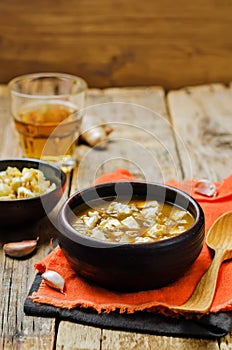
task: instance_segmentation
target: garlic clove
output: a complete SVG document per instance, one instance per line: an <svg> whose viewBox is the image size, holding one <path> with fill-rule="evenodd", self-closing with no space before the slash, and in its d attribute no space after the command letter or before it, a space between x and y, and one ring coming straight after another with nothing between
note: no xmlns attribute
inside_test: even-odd
<svg viewBox="0 0 232 350"><path fill-rule="evenodd" d="M194 192L197 193L201 194L208 197L215 197L217 193L217 189L215 184L209 180L203 179L197 181L194 187Z"/></svg>
<svg viewBox="0 0 232 350"><path fill-rule="evenodd" d="M106 132L104 128L105 127L99 126L89 129L89 130L82 134L82 139L88 144L92 147L98 145L103 142L104 144L105 140L106 142L107 136Z"/></svg>
<svg viewBox="0 0 232 350"><path fill-rule="evenodd" d="M103 122L96 125L95 126L95 121L91 122L91 118L86 118L88 119L85 119L82 125L81 131L80 140L84 141L88 146L94 147L96 146L100 148L105 148L107 143L108 136L113 132L113 129L111 125L102 121Z"/></svg>
<svg viewBox="0 0 232 350"><path fill-rule="evenodd" d="M52 288L53 288L63 293L65 282L62 276L58 273L52 270L48 270L42 274L42 277L45 283Z"/></svg>
<svg viewBox="0 0 232 350"><path fill-rule="evenodd" d="M17 242L13 242L7 243L3 245L3 249L6 255L17 258L24 257L30 254L36 249L39 238L38 236L36 240L25 240Z"/></svg>

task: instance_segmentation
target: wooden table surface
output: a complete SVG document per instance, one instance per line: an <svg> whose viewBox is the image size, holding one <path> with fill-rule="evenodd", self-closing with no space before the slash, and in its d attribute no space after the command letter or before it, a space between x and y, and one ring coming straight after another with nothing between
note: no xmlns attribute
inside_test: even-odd
<svg viewBox="0 0 232 350"><path fill-rule="evenodd" d="M80 162L79 167L74 173L70 186L71 192L90 184L99 175L113 170L118 167L125 167L137 176L150 180L162 182L172 179L180 180L184 178L207 178L214 181L221 181L231 173L232 145L232 86L215 84L193 87L189 87L167 93L160 87L109 89L104 90L90 89L87 97L88 113L104 119L114 124L114 130L105 150L91 150ZM1 232L1 245L8 240L24 238L35 234L40 236L39 246L35 255L25 260L17 260L6 257L1 248L0 253L1 266L0 275L1 284L0 289L1 299L0 320L1 324L0 349L67 350L79 349L92 350L145 350L149 349L176 350L195 349L232 350L232 333L221 339L212 340L168 337L96 328L54 319L26 316L23 311L23 304L35 276L34 263L48 254L50 238L55 236L55 230L48 219L44 218L32 227L15 231ZM0 158L20 156L20 150L10 114L6 86L0 86Z"/></svg>

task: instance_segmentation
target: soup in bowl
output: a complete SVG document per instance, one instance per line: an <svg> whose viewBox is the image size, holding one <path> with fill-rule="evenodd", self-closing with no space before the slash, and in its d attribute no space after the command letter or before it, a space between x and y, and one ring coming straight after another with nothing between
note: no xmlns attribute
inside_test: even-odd
<svg viewBox="0 0 232 350"><path fill-rule="evenodd" d="M140 182L125 182L107 183L90 187L74 194L65 202L58 215L59 228L57 233L60 246L71 266L77 273L91 281L107 288L125 291L145 290L161 287L176 280L183 275L196 259L202 249L204 237L204 214L198 203L188 194L172 187L154 183Z"/></svg>

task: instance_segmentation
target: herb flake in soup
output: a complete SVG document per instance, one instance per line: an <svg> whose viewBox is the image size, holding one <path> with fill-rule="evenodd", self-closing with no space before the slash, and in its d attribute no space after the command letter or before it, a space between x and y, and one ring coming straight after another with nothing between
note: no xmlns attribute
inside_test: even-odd
<svg viewBox="0 0 232 350"><path fill-rule="evenodd" d="M119 202L115 201L107 202L104 206L98 207L94 203L93 208L85 206L83 210L79 211L75 219L71 224L78 232L99 240L115 242L130 243L140 243L153 242L166 239L180 234L188 229L193 225L194 219L190 212L168 203L160 203L157 201L144 201L133 199L128 203Z"/></svg>

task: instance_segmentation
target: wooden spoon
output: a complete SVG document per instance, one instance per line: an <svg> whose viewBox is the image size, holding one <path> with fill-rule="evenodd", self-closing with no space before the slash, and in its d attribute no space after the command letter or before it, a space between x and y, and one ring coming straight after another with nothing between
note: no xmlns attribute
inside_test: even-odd
<svg viewBox="0 0 232 350"><path fill-rule="evenodd" d="M207 313L209 310L212 303L214 297L219 269L223 261L232 258L232 212L228 212L219 217L214 223L210 229L206 238L206 242L209 247L215 251L215 254L212 263L208 269L202 277L189 300L185 303L171 309L192 313Z"/></svg>

